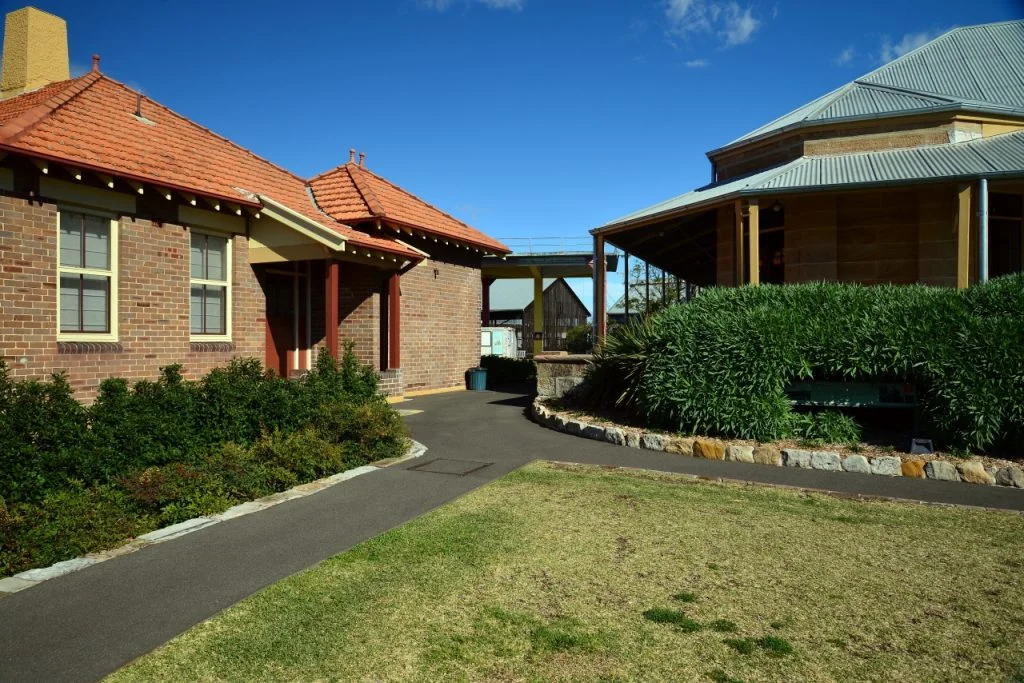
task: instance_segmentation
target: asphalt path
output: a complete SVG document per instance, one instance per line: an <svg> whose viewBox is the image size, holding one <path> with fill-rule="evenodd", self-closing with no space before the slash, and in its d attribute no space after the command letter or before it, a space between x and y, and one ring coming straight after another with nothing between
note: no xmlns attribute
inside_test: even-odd
<svg viewBox="0 0 1024 683"><path fill-rule="evenodd" d="M963 484L711 461L622 447L557 433L530 422L524 415L530 399L522 394L486 391L451 393L413 399L400 406L423 411L404 418L414 438L430 448L423 457L352 479L315 494L205 528L185 536L85 568L0 599L0 681L92 681L111 672L260 589L431 510L536 459L661 470L713 478L820 489L850 495L873 496L1024 511L1024 490Z"/></svg>

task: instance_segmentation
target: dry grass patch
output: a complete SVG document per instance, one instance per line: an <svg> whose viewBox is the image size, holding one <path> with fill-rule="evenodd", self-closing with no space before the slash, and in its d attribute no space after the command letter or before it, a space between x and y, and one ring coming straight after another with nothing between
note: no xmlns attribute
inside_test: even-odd
<svg viewBox="0 0 1024 683"><path fill-rule="evenodd" d="M679 476L536 463L446 506L256 594L114 675L114 680L740 680L1010 680L1024 672L1024 598L1022 582L1024 518L1016 514L837 499L785 490L699 482Z"/></svg>

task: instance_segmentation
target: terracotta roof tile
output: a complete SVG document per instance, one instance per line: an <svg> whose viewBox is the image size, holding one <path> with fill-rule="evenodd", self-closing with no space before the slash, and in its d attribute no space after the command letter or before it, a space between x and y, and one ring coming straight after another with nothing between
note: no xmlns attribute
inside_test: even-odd
<svg viewBox="0 0 1024 683"><path fill-rule="evenodd" d="M324 211L340 221L355 221L380 218L392 223L409 227L502 253L510 253L508 247L363 167L350 162L313 178L310 183L318 204Z"/></svg>
<svg viewBox="0 0 1024 683"><path fill-rule="evenodd" d="M95 71L78 78L49 85L39 90L0 102L0 147L25 154L180 190L254 206L250 193L267 196L311 220L333 229L354 245L420 258L416 253L393 240L375 237L355 230L317 209L304 180L144 96L141 100L142 119L135 116L137 93Z"/></svg>

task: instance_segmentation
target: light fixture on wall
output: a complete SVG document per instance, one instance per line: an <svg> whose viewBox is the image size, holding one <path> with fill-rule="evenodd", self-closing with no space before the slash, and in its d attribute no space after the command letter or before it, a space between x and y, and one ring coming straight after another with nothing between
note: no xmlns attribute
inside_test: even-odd
<svg viewBox="0 0 1024 683"><path fill-rule="evenodd" d="M776 200L772 206L772 211L777 212L781 211L783 207L780 201Z"/></svg>

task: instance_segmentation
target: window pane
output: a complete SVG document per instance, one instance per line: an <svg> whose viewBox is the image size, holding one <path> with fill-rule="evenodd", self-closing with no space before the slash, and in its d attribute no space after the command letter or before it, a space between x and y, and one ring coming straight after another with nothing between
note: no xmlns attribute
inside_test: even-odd
<svg viewBox="0 0 1024 683"><path fill-rule="evenodd" d="M87 275L83 277L82 302L82 330L86 332L109 332L108 322L109 300L108 288L109 278L100 276L91 276Z"/></svg>
<svg viewBox="0 0 1024 683"><path fill-rule="evenodd" d="M205 265L204 261L205 251L205 235L193 232L191 235L191 277L195 279L205 279Z"/></svg>
<svg viewBox="0 0 1024 683"><path fill-rule="evenodd" d="M60 331L65 332L72 332L79 331L79 299L80 275L61 275L60 280Z"/></svg>
<svg viewBox="0 0 1024 683"><path fill-rule="evenodd" d="M214 287L206 286L205 320L205 330L207 334L225 334L226 330L225 319L226 305L225 307L226 292L226 288L222 287Z"/></svg>
<svg viewBox="0 0 1024 683"><path fill-rule="evenodd" d="M60 235L59 244L61 265L76 267L81 267L83 264L81 243L83 215L79 213L60 211Z"/></svg>
<svg viewBox="0 0 1024 683"><path fill-rule="evenodd" d="M221 237L207 236L207 269L206 279L215 280L226 280L226 239Z"/></svg>
<svg viewBox="0 0 1024 683"><path fill-rule="evenodd" d="M110 230L111 220L94 216L85 216L85 267L106 270L110 269Z"/></svg>
<svg viewBox="0 0 1024 683"><path fill-rule="evenodd" d="M190 329L193 334L199 334L203 333L203 286L191 286L191 325Z"/></svg>

